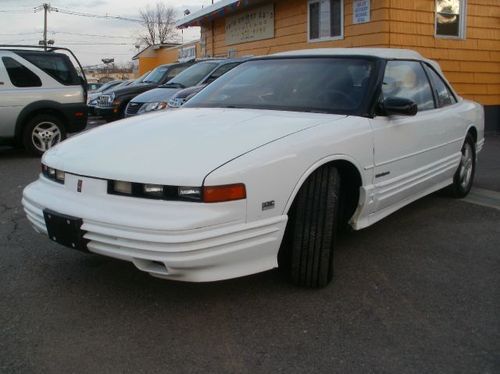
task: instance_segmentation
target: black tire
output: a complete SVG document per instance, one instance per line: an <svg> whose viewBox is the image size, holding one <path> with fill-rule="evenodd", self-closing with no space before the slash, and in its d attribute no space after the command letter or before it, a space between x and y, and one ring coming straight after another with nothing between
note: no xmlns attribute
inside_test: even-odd
<svg viewBox="0 0 500 374"><path fill-rule="evenodd" d="M453 183L446 189L452 197L459 198L463 198L468 195L472 187L476 168L476 152L474 138L468 133L462 148L462 158L453 179Z"/></svg>
<svg viewBox="0 0 500 374"><path fill-rule="evenodd" d="M66 138L66 134L65 129L58 117L48 114L38 114L29 120L23 130L22 139L23 145L27 152L35 156L41 156L46 151L59 143Z"/></svg>
<svg viewBox="0 0 500 374"><path fill-rule="evenodd" d="M340 176L338 170L333 166L328 165L319 169L310 176L301 188L294 202L289 215L289 219L279 256L279 266L287 275L293 283L299 286L314 288L320 288L329 284L333 277L334 244L336 236L338 221L338 213L340 186Z"/></svg>

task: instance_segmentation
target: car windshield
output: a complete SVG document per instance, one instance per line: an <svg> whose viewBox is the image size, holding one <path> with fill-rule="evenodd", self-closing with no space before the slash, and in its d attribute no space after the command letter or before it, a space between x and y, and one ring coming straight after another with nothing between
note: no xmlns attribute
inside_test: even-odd
<svg viewBox="0 0 500 374"><path fill-rule="evenodd" d="M164 67L159 67L153 70L143 81L145 83L160 83L165 73L169 68L169 66L162 66Z"/></svg>
<svg viewBox="0 0 500 374"><path fill-rule="evenodd" d="M192 66L180 73L175 77L165 84L164 86L175 86L178 88L182 88L191 87L199 84L202 79L218 66L219 66L219 62L203 62Z"/></svg>
<svg viewBox="0 0 500 374"><path fill-rule="evenodd" d="M354 114L359 111L367 93L368 84L375 68L372 61L361 58L337 58L287 58L256 60L245 62L224 75L202 91L186 104L186 107L203 107L246 108L350 114Z"/></svg>

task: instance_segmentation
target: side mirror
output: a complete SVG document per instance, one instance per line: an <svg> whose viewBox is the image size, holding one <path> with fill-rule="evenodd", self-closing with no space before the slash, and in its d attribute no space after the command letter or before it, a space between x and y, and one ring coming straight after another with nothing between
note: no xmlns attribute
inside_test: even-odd
<svg viewBox="0 0 500 374"><path fill-rule="evenodd" d="M382 110L384 114L389 116L392 115L402 115L413 116L417 114L418 110L417 104L413 101L409 99L397 97L389 97L383 101L382 106Z"/></svg>

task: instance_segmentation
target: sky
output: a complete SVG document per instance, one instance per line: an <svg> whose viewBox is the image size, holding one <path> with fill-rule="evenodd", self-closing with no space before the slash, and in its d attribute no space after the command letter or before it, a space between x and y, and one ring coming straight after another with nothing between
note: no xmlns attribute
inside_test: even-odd
<svg viewBox="0 0 500 374"><path fill-rule="evenodd" d="M145 30L139 23L129 21L86 17L63 14L53 11L48 14L48 39L55 39L55 45L71 48L84 66L101 64L101 58L115 58L116 62L123 63L131 61L131 57L137 53L136 45L139 35ZM95 15L106 15L137 19L140 11L148 6L154 6L158 0L23 0L0 0L0 44L37 44L43 35L43 11L35 13L34 8L48 1L52 7ZM174 8L179 18L183 16L184 11L188 9L193 12L211 4L212 0L161 0L165 4ZM190 28L179 34L178 40L186 42L199 39L199 28Z"/></svg>

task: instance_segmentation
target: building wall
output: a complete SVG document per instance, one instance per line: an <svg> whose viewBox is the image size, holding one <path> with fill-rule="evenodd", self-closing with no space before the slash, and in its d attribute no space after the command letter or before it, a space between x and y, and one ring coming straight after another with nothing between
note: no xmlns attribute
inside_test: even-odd
<svg viewBox="0 0 500 374"><path fill-rule="evenodd" d="M307 0L275 0L275 38L229 46L225 46L225 20L221 18L203 25L201 39L206 45L206 54L212 56L226 56L229 50L236 50L238 56L251 55L264 55L288 50L314 48L337 47L379 47L408 48L416 50L426 57L437 60L453 86L463 97L475 100L485 105L500 105L500 0L467 0L467 28L465 40L458 40L434 38L434 14L435 0L371 0L371 19L369 23L352 25L352 0L344 0L344 39L335 41L307 42Z"/></svg>
<svg viewBox="0 0 500 374"><path fill-rule="evenodd" d="M162 48L150 50L142 56L139 56L139 63L138 74L139 76L155 68L160 65L174 63L178 61L179 53L180 48L188 46L193 44L186 44L180 46L168 48ZM195 43L197 50L197 56L201 56L201 51L200 42Z"/></svg>

